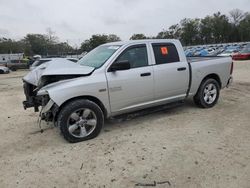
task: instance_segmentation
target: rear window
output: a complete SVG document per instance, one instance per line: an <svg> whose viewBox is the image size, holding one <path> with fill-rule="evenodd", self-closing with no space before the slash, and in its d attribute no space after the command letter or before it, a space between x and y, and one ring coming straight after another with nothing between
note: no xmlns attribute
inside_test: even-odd
<svg viewBox="0 0 250 188"><path fill-rule="evenodd" d="M178 52L174 44L169 43L166 43L162 44L152 44L153 49L155 57L156 64L162 64L178 62L180 61L179 57Z"/></svg>

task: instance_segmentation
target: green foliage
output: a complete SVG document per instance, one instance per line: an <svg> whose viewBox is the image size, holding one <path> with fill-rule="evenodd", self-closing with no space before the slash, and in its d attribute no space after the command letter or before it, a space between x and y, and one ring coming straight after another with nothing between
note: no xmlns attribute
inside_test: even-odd
<svg viewBox="0 0 250 188"><path fill-rule="evenodd" d="M198 19L185 19L181 21L181 31L182 29L181 36L181 40L187 45L196 44L200 43L200 37L199 28L200 20Z"/></svg>
<svg viewBox="0 0 250 188"><path fill-rule="evenodd" d="M250 14L247 14L245 18L241 21L240 21L239 26L238 30L239 28L240 37L240 41L250 41Z"/></svg>
<svg viewBox="0 0 250 188"><path fill-rule="evenodd" d="M114 42L122 40L116 35L112 34L108 35L103 34L101 35L97 34L95 35L91 35L93 36L89 39L84 41L81 45L81 51L84 52L88 52L93 49L102 44L104 44L110 42Z"/></svg>
<svg viewBox="0 0 250 188"><path fill-rule="evenodd" d="M47 55L48 53L48 43L50 46L50 44L46 36L45 35L37 34L27 34L25 38L24 39L25 43L30 45L31 48L31 52L34 54Z"/></svg>
<svg viewBox="0 0 250 188"><path fill-rule="evenodd" d="M181 35L181 28L179 24L175 24L175 25L170 26L168 30L164 30L158 33L156 37L154 38L161 39L180 39Z"/></svg>
<svg viewBox="0 0 250 188"><path fill-rule="evenodd" d="M185 45L192 45L205 44L218 43L237 42L250 41L250 14L237 9L230 11L229 17L219 12L201 19L188 19L186 18L180 21L180 23L171 26L167 29L165 29L157 34L155 38L160 39L178 39ZM143 34L134 34L130 39L143 39L148 38Z"/></svg>
<svg viewBox="0 0 250 188"><path fill-rule="evenodd" d="M173 25L166 30L159 32L156 38L171 38L180 39L184 45L192 45L203 44L216 43L235 42L250 41L250 13L245 13L238 9L236 9L231 11L229 16L224 15L219 12L216 13L211 16L207 16L202 19L185 19L181 20L180 24Z"/></svg>
<svg viewBox="0 0 250 188"><path fill-rule="evenodd" d="M73 51L74 50L69 44L65 43L66 42L62 43L57 42L56 37L48 36L49 35L33 34L27 34L22 40L16 41L10 39L6 39L4 38L0 39L0 53L25 53L25 55L30 56L37 54L42 55L63 55Z"/></svg>
<svg viewBox="0 0 250 188"><path fill-rule="evenodd" d="M22 41L14 41L10 39L9 39L4 38L0 39L0 53L15 53L24 52L25 50L25 43Z"/></svg>
<svg viewBox="0 0 250 188"><path fill-rule="evenodd" d="M147 37L143 34L133 34L130 39L131 40L136 40L147 39Z"/></svg>

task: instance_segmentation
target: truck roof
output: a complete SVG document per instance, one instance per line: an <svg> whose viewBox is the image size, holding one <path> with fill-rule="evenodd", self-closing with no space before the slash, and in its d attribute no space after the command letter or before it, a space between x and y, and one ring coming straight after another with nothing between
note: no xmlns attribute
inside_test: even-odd
<svg viewBox="0 0 250 188"><path fill-rule="evenodd" d="M103 44L104 45L126 45L131 44L144 43L148 42L161 43L174 43L179 42L179 40L173 39L144 39L142 40L136 40L122 41L114 42Z"/></svg>

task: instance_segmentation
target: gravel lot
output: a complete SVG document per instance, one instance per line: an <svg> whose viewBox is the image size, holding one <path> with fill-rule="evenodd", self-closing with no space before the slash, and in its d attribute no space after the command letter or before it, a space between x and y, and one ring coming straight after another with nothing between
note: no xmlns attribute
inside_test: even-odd
<svg viewBox="0 0 250 188"><path fill-rule="evenodd" d="M31 109L24 111L21 103L24 98L21 78L27 73L23 71L13 72L7 75L0 75L0 174L0 187L120 187L144 187L149 184L156 187L183 187L187 188L214 187L223 188L250 187L250 62L235 62L234 83L230 88L222 91L218 105L211 109L198 109L191 100L180 107L162 111L121 122L117 121L107 122L102 132L96 139L75 144L68 144L60 134L59 130L43 123L43 126L47 128L44 133L40 133L37 124L38 115Z"/></svg>

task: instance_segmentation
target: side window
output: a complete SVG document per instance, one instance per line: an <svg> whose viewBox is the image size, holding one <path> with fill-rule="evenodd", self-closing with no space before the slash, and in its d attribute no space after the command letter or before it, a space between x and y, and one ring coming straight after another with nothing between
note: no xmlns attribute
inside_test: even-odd
<svg viewBox="0 0 250 188"><path fill-rule="evenodd" d="M131 68L135 68L139 67L148 66L148 59L146 45L141 45L143 46L139 46L131 47L127 49L122 53L120 57L118 57L117 61L126 61L126 60L130 62L130 64Z"/></svg>
<svg viewBox="0 0 250 188"><path fill-rule="evenodd" d="M168 43L164 44L152 44L155 57L156 64L162 64L178 62L180 61L179 58L178 52L174 44Z"/></svg>

